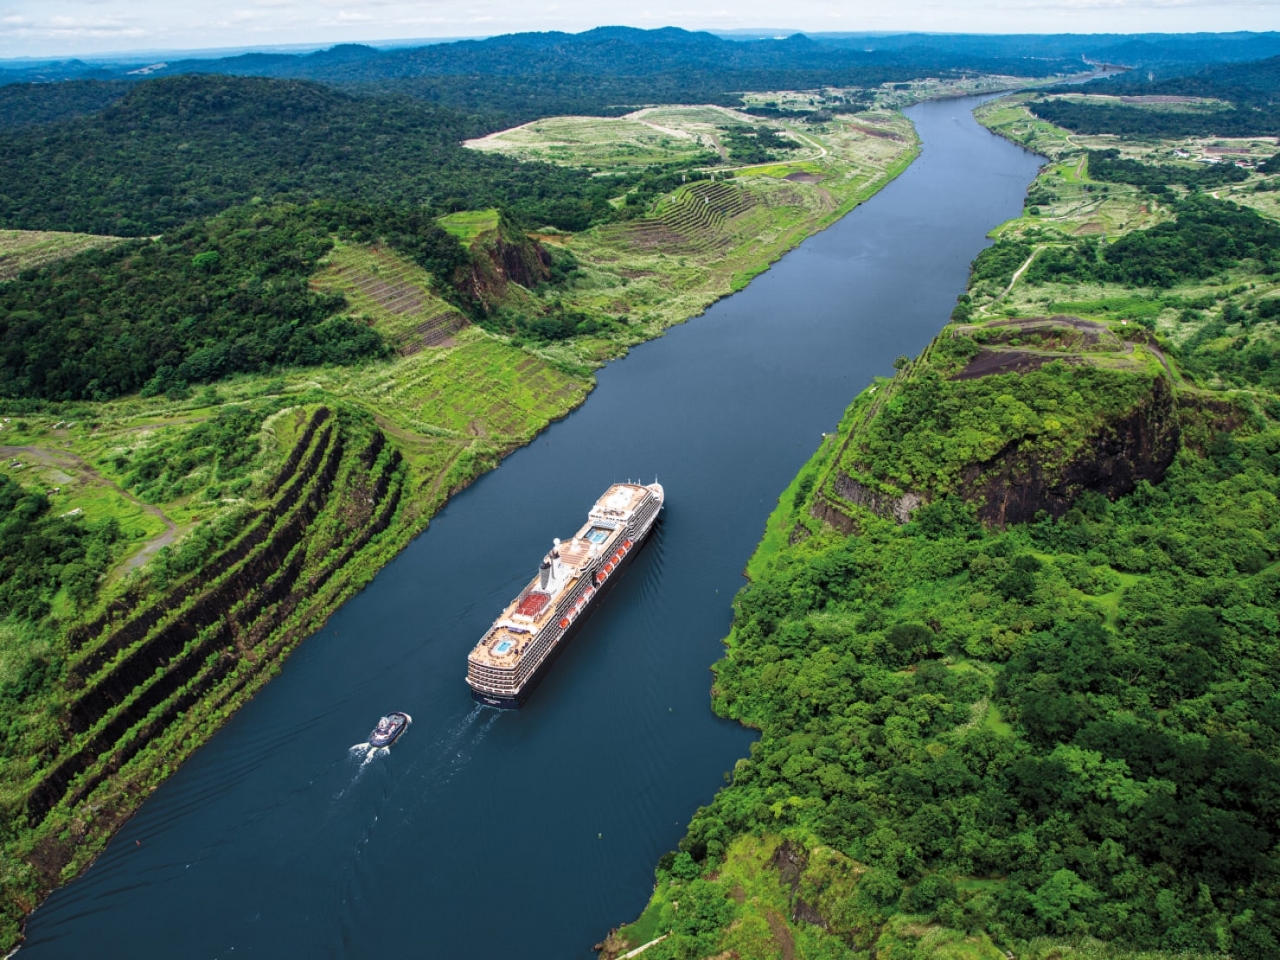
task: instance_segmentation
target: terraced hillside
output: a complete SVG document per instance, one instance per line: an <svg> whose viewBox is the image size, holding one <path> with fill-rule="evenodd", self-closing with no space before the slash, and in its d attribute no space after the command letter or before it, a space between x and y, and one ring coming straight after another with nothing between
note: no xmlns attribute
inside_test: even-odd
<svg viewBox="0 0 1280 960"><path fill-rule="evenodd" d="M285 656L425 526L448 497L584 399L591 383L468 326L449 343L355 371L342 367L298 370L275 378L243 377L185 401L155 397L88 406L74 423L37 412L3 426L22 450L58 449L93 466L100 483L115 484L114 499L89 501L90 479L70 477L54 500L93 503L96 511L135 510L158 502L177 525L177 540L143 515L125 526L128 547L117 555L98 603L79 613L61 597L54 602L67 628L55 646L39 655L60 665L46 705L9 718L10 752L0 763L0 793L10 830L3 926L15 937L21 917L58 883L82 870L142 799L272 675ZM245 464L233 470L200 432L242 418L249 429ZM32 654L23 638L0 633L0 669L12 678ZM0 469L29 483L58 469L25 452ZM133 569L129 560L141 547L147 561Z"/></svg>
<svg viewBox="0 0 1280 960"><path fill-rule="evenodd" d="M611 319L607 335L549 348L547 355L589 364L617 354L623 346L650 337L666 327L696 315L717 299L740 289L777 258L878 191L910 163L916 152L916 139L908 122L899 114L871 112L822 123L793 124L797 135L814 146L803 158L716 173L716 179L688 182L656 200L635 220L553 238L574 256L581 272L562 300L583 314ZM698 111L719 108L656 108L644 114L666 122L667 109L677 110L700 123L706 120Z"/></svg>
<svg viewBox="0 0 1280 960"><path fill-rule="evenodd" d="M390 250L374 245L341 244L335 247L321 270L311 278L311 287L318 291L343 294L351 312L364 318L395 344L400 355L408 355L428 347L437 347L451 342L451 335L466 325L467 319L454 307L432 292L430 276L420 267Z"/></svg>
<svg viewBox="0 0 1280 960"><path fill-rule="evenodd" d="M658 249L670 252L695 251L706 255L732 245L738 226L730 221L754 208L756 201L749 189L734 183L718 182L695 182L663 197L652 214L635 222L602 231L602 235L620 244L630 245L640 249Z"/></svg>
<svg viewBox="0 0 1280 960"><path fill-rule="evenodd" d="M122 238L84 234L42 231L0 230L0 282L15 278L23 271L38 268L72 256L86 250L106 247L123 242Z"/></svg>
<svg viewBox="0 0 1280 960"><path fill-rule="evenodd" d="M348 568L359 555L385 535L401 506L407 475L401 456L365 414L315 403L290 409L276 428L296 435L291 451L264 489L263 505L239 516L240 532L203 567L154 595L140 590L123 593L102 614L67 635L65 687L58 713L62 729L48 739L48 749L6 769L5 804L22 804L31 832L25 839L30 870L20 881L35 896L56 884L68 870L75 872L155 781L202 742L208 725L216 725L266 680L291 647L317 627L333 604L355 589Z"/></svg>

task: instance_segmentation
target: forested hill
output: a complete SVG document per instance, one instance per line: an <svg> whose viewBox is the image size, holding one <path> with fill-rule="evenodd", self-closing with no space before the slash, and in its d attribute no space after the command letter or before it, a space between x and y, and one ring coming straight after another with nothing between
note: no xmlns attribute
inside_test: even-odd
<svg viewBox="0 0 1280 960"><path fill-rule="evenodd" d="M93 114L115 102L128 93L131 83L121 80L71 80L54 84L34 82L0 85L0 129L55 122L78 116Z"/></svg>
<svg viewBox="0 0 1280 960"><path fill-rule="evenodd" d="M28 229L69 230L121 236L150 235L256 198L331 199L460 208L506 207L529 222L579 229L607 208L607 188L581 172L468 151L458 142L490 129L480 118L433 107L410 99L358 97L305 81L209 76L181 76L139 83L125 98L96 115L12 132L0 141L0 227Z"/></svg>
<svg viewBox="0 0 1280 960"><path fill-rule="evenodd" d="M1081 134L1113 133L1120 135L1155 137L1219 136L1268 136L1280 134L1280 55L1249 63L1217 64L1180 76L1149 80L1146 72L1136 71L1083 85L1082 92L1116 96L1170 96L1212 98L1230 105L1222 109L1196 110L1154 110L1133 104L1057 99L1034 105L1034 112L1042 118Z"/></svg>
<svg viewBox="0 0 1280 960"><path fill-rule="evenodd" d="M800 89L836 85L871 86L925 76L992 73L1039 77L1076 71L1082 66L1078 56L1038 55L1022 49L1002 49L997 53L950 47L946 40L914 45L909 49L865 50L819 42L804 36L743 42L672 28L649 31L611 26L580 33L528 33L391 50L348 44L305 55L252 53L228 58L173 61L150 72L150 77L202 73L312 80L336 86L389 89L455 108L505 114L510 123L558 113L619 113L639 104L681 102L739 103L737 96L743 90ZM132 80L127 71L136 64L120 64L114 75ZM76 63L67 78L83 76L85 65ZM27 75L0 69L0 84L8 72L15 81ZM59 77L55 64L49 76Z"/></svg>
<svg viewBox="0 0 1280 960"><path fill-rule="evenodd" d="M41 122L86 112L85 102L112 96L112 87L90 84L86 78L117 79L114 95L143 78L198 73L310 80L341 87L405 94L459 110L501 114L512 124L541 116L567 113L618 114L639 104L685 102L737 103L740 91L838 86L871 86L921 77L984 73L1041 77L1078 71L1087 60L1141 65L1141 76L1169 76L1208 63L1231 62L1280 54L1280 34L1247 34L1046 36L826 35L734 39L673 28L650 30L607 26L582 33L527 33L387 50L349 43L307 54L251 53L221 58L175 60L162 65L124 62L0 65L0 87L36 80L24 94L0 98L0 127ZM52 92L48 80L76 81L75 89Z"/></svg>
<svg viewBox="0 0 1280 960"><path fill-rule="evenodd" d="M1274 104L1280 92L1280 56L1274 56L1245 63L1215 64L1178 76L1151 79L1146 72L1136 71L1094 81L1080 88L1086 92L1133 95L1174 95L1218 98L1253 107L1262 107Z"/></svg>
<svg viewBox="0 0 1280 960"><path fill-rule="evenodd" d="M1038 76L1079 65L1074 58L1030 56L1023 51L996 56L949 50L945 44L902 51L853 49L823 43L798 33L787 38L741 42L671 27L648 31L626 27L603 27L577 34L555 32L512 34L492 38L387 51L350 45L300 57L250 55L218 61L187 61L170 64L168 70L214 69L220 72L271 73L337 82L351 82L440 75L505 75L536 76L581 74L596 77L643 77L676 72L710 71L733 78L762 74L812 78L810 83L854 83L893 68L918 71L922 67L944 71L1027 71Z"/></svg>

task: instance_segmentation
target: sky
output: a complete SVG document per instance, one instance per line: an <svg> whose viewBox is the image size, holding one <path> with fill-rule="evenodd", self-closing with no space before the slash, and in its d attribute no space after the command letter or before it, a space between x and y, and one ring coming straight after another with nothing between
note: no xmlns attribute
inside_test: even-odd
<svg viewBox="0 0 1280 960"><path fill-rule="evenodd" d="M474 37L533 30L579 31L602 25L723 30L769 27L789 32L908 30L979 33L1263 31L1280 29L1280 0L898 0L890 4L879 0L736 0L695 5L667 0L557 0L200 0L0 0L0 57L61 57L139 51L164 51L309 43L318 45L410 38Z"/></svg>

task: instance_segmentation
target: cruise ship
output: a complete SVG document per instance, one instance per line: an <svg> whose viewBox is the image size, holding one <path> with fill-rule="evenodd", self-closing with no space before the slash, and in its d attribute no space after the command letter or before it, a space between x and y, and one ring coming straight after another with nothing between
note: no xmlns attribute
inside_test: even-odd
<svg viewBox="0 0 1280 960"><path fill-rule="evenodd" d="M521 706L558 654L563 650L592 607L636 555L653 526L664 503L664 489L656 482L651 484L617 483L609 487L588 513L587 521L573 538L566 541L556 539L535 576L506 608L468 656L467 680L476 701L503 709Z"/></svg>

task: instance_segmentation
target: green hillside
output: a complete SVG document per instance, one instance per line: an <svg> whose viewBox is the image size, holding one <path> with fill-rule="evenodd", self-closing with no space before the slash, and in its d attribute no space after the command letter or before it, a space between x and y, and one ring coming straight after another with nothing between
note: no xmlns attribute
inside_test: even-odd
<svg viewBox="0 0 1280 960"><path fill-rule="evenodd" d="M705 957L1114 958L1226 957L1259 960L1280 954L1280 716L1273 675L1280 649L1280 391L1276 220L1231 201L1270 196L1271 178L1249 173L1218 200L1152 159L1171 155L1170 145L1127 144L1101 157L1031 117L1018 101L982 108L995 129L1054 152L1030 192L1025 215L998 228L950 322L923 354L865 390L778 502L741 593L711 691L715 711L761 732L727 787L695 815L679 849L660 859L653 897L640 919L611 933L602 955L612 958L647 944L646 960Z"/></svg>

